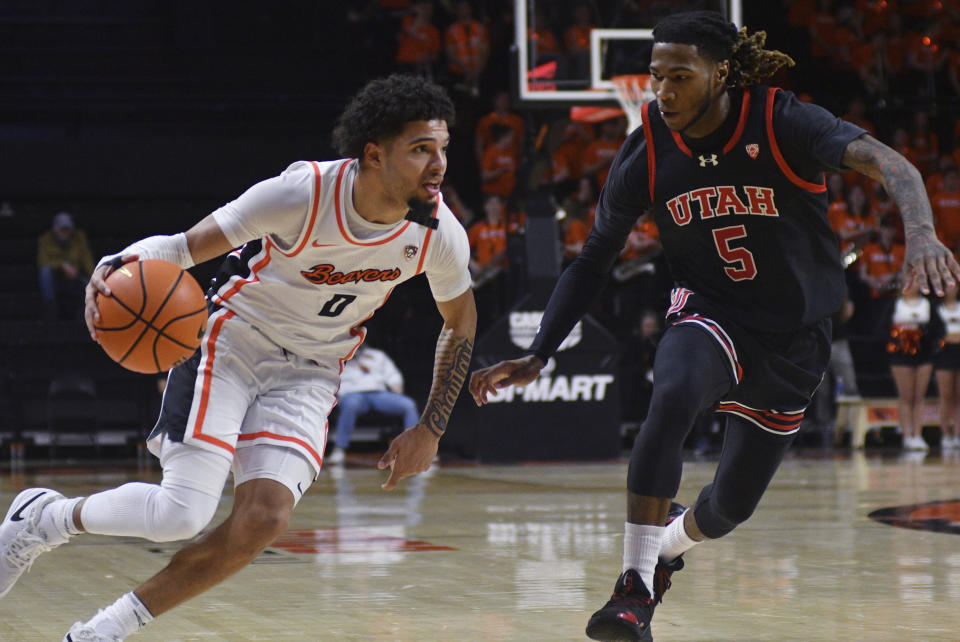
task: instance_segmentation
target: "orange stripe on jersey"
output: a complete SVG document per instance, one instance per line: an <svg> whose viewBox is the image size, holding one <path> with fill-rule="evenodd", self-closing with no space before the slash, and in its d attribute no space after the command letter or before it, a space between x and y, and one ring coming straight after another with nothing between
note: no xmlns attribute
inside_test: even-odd
<svg viewBox="0 0 960 642"><path fill-rule="evenodd" d="M428 246L432 235L433 229L428 227L427 230L417 267L416 274L421 274ZM437 218L440 201L438 197L436 205L432 214L433 218Z"/></svg>
<svg viewBox="0 0 960 642"><path fill-rule="evenodd" d="M207 339L207 353L203 361L203 366L200 370L202 380L201 397L197 415L191 430L191 437L220 447L233 454L234 448L222 440L203 434L202 429L209 400L212 372L215 355L215 346L217 338L225 321L236 315L228 310L215 321L212 329Z"/></svg>
<svg viewBox="0 0 960 642"><path fill-rule="evenodd" d="M341 192L342 178L345 171L351 160L343 163L339 169L335 187L335 196L334 200L337 223L342 236L346 240L353 245L364 246L374 246L384 244L390 242L402 234L410 224L410 221L406 221L395 233L384 239L368 242L364 242L353 239L350 235L344 222L341 207Z"/></svg>
<svg viewBox="0 0 960 642"><path fill-rule="evenodd" d="M825 183L818 184L806 181L793 172L782 155L775 137L772 120L775 95L779 88L775 87L769 87L768 92L765 113L766 128L772 153L780 169L789 180L799 187L813 193L821 193L826 192L826 187Z"/></svg>
<svg viewBox="0 0 960 642"><path fill-rule="evenodd" d="M313 228L317 218L321 191L322 177L318 163L315 161L310 161L312 167L314 172L314 180L315 180L313 201L311 207L309 221L300 244L291 252L285 252L278 247L274 245L278 251L285 256L290 257L296 256L308 243L312 235Z"/></svg>
<svg viewBox="0 0 960 642"><path fill-rule="evenodd" d="M743 92L740 117L735 132L723 149L723 154L727 154L734 147L741 137L744 130L749 112L751 97L751 93L749 89Z"/></svg>
<svg viewBox="0 0 960 642"><path fill-rule="evenodd" d="M251 277L246 279L238 278L232 287L222 295L214 294L212 298L213 302L218 304L222 304L233 296L245 285L259 281L258 272L271 261L270 250L274 245L269 237L265 237L266 241L265 248L265 256L257 263L251 267Z"/></svg>
<svg viewBox="0 0 960 642"><path fill-rule="evenodd" d="M642 118L642 124L647 151L648 169L648 182L650 201L652 203L654 199L655 171L656 169L656 158L653 140L653 135L648 116L650 102L643 104L641 108Z"/></svg>
<svg viewBox="0 0 960 642"><path fill-rule="evenodd" d="M261 438L266 438L295 443L307 450L316 461L318 466L322 465L322 457L318 454L316 450L311 447L309 443L297 438L289 436L281 435L265 431L259 431L261 432L241 434L238 440L245 441L249 441Z"/></svg>

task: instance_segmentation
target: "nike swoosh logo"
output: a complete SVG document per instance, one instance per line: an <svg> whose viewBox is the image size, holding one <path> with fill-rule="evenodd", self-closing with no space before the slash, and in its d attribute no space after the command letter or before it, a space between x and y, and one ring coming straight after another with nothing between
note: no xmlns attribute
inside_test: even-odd
<svg viewBox="0 0 960 642"><path fill-rule="evenodd" d="M36 500L46 494L46 491L44 491L39 493L30 499L21 506L11 517L11 521L21 521L25 518L21 515L25 509Z"/></svg>
<svg viewBox="0 0 960 642"><path fill-rule="evenodd" d="M302 497L303 491L301 487L301 482L298 482L297 484L297 488L301 495Z"/></svg>
<svg viewBox="0 0 960 642"><path fill-rule="evenodd" d="M321 244L316 241L316 240L311 244L315 247L332 247L335 245L333 244Z"/></svg>

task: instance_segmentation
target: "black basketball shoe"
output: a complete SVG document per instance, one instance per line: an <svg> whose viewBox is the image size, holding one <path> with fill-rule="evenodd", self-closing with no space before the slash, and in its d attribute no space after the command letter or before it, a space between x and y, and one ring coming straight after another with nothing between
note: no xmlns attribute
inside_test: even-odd
<svg viewBox="0 0 960 642"><path fill-rule="evenodd" d="M592 615L585 630L590 639L606 641L645 641L652 642L650 624L655 604L648 590L636 570L628 569L618 579L612 596L605 606Z"/></svg>
<svg viewBox="0 0 960 642"><path fill-rule="evenodd" d="M681 555L670 562L660 562L656 565L653 582L654 588L654 599L655 605L662 602L664 593L671 587L672 583L671 578L673 573L684 568L683 556ZM666 524L669 524L681 516L686 509L686 507L676 502L672 502L667 517Z"/></svg>

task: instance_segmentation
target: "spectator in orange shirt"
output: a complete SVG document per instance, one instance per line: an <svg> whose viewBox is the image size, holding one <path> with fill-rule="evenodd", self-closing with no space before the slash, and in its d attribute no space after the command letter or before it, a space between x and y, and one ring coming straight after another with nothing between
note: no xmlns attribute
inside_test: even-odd
<svg viewBox="0 0 960 642"><path fill-rule="evenodd" d="M517 155L520 151L520 145L523 140L525 128L524 119L519 115L511 111L510 94L505 89L496 92L493 98L493 109L478 120L474 133L477 158L478 165L482 165L483 157L488 147L492 145L494 140L492 129L494 125L504 125L513 130Z"/></svg>
<svg viewBox="0 0 960 642"><path fill-rule="evenodd" d="M840 242L841 254L845 255L862 247L870 240L878 229L878 222L871 212L864 189L859 185L854 185L849 188L846 199L847 205L846 211L837 216L835 231Z"/></svg>
<svg viewBox="0 0 960 642"><path fill-rule="evenodd" d="M839 234L839 225L840 217L846 214L848 209L846 198L846 187L843 176L838 173L829 173L826 178L826 182L828 202L828 222L835 233Z"/></svg>
<svg viewBox="0 0 960 642"><path fill-rule="evenodd" d="M588 145L583 158L583 175L595 177L595 182L600 188L604 185L612 162L625 138L626 122L625 117L618 117L603 122L600 126L601 134L599 138Z"/></svg>
<svg viewBox="0 0 960 642"><path fill-rule="evenodd" d="M433 78L434 66L440 51L440 34L438 30L431 22L433 11L433 3L429 0L418 0L413 4L412 11L402 19L396 56L396 60L402 71Z"/></svg>
<svg viewBox="0 0 960 642"><path fill-rule="evenodd" d="M582 161L587 146L593 137L590 127L581 123L571 121L566 127L562 141L552 155L552 174L551 181L555 184L579 180L582 176Z"/></svg>
<svg viewBox="0 0 960 642"><path fill-rule="evenodd" d="M456 4L456 21L449 25L445 31L445 48L448 61L448 68L454 81L454 87L462 86L473 97L479 96L479 82L489 57L490 40L486 27L474 18L470 0L459 0Z"/></svg>
<svg viewBox="0 0 960 642"><path fill-rule="evenodd" d="M483 205L484 211L484 219L477 222L470 227L468 237L471 250L470 270L475 280L484 276L488 276L490 272L498 272L506 266L506 227L504 215L505 207L505 200L496 194L489 194L484 197Z"/></svg>
<svg viewBox="0 0 960 642"><path fill-rule="evenodd" d="M498 195L488 194L483 199L484 218L469 228L468 237L471 250L471 257L469 266L478 303L478 327L488 327L500 314L506 303L507 288L504 282L508 265L507 256L507 234L505 218L505 200Z"/></svg>
<svg viewBox="0 0 960 642"><path fill-rule="evenodd" d="M573 23L564 32L564 43L570 63L570 78L589 80L590 71L589 63L590 51L590 32L596 26L591 5L587 2L578 2L572 11Z"/></svg>
<svg viewBox="0 0 960 642"><path fill-rule="evenodd" d="M940 190L931 197L931 205L938 235L943 243L956 253L960 250L960 176L956 167L950 167L943 173L943 184Z"/></svg>
<svg viewBox="0 0 960 642"><path fill-rule="evenodd" d="M513 130L509 126L497 124L492 126L493 144L486 149L481 162L482 192L486 194L496 194L507 200L515 186L516 182L516 172L518 165L518 155L516 149Z"/></svg>
<svg viewBox="0 0 960 642"><path fill-rule="evenodd" d="M565 64L560 46L541 4L537 4L534 15L534 22L528 30L528 34L530 50L535 65L539 66L551 62L556 62L559 68ZM558 69L558 77L563 75L564 70Z"/></svg>
<svg viewBox="0 0 960 642"><path fill-rule="evenodd" d="M877 240L866 244L863 249L859 274L862 281L870 287L869 299L857 303L855 314L859 320L862 332L874 336L881 336L885 334L885 325L898 294L898 276L904 262L905 246L895 240L897 233L897 223L888 217L881 222Z"/></svg>
<svg viewBox="0 0 960 642"><path fill-rule="evenodd" d="M881 222L876 240L868 243L864 247L860 273L861 277L871 288L871 296L876 298L896 294L896 287L897 276L903 265L905 246L896 241L897 229L897 222L888 217Z"/></svg>

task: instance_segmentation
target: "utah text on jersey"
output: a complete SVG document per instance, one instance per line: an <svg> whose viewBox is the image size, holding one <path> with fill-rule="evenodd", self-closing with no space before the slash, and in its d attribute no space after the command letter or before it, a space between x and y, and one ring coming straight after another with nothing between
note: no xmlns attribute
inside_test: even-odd
<svg viewBox="0 0 960 642"><path fill-rule="evenodd" d="M768 187L756 186L748 186L721 185L701 188L680 194L668 200L666 204L675 223L681 226L689 224L694 215L692 204L697 206L697 213L701 220L732 214L742 215L779 216L779 212L776 206L774 190ZM738 187L743 191L738 195Z"/></svg>

